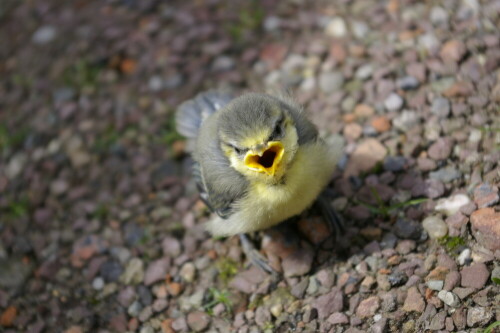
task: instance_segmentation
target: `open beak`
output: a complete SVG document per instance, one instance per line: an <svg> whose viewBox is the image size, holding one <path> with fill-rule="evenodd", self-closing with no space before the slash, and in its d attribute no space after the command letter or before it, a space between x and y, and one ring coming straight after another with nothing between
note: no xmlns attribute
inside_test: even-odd
<svg viewBox="0 0 500 333"><path fill-rule="evenodd" d="M269 175L273 176L282 159L284 152L283 146L280 142L276 141L272 141L268 143L268 144L266 149L257 152L253 150L249 151L246 155L244 161L245 165L251 169Z"/></svg>

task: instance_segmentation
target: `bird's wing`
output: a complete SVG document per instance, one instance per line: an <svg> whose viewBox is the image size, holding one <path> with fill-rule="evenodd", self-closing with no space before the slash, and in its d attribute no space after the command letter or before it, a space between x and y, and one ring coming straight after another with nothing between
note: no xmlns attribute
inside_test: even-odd
<svg viewBox="0 0 500 333"><path fill-rule="evenodd" d="M238 174L234 174L230 171L224 176L220 174L212 172L211 176L205 177L201 166L198 162L194 162L192 173L195 180L202 200L209 208L213 212L217 213L221 218L226 219L233 213L233 203L238 199L242 197L244 193L243 189L245 188L244 181ZM217 186L213 186L216 178L218 177Z"/></svg>
<svg viewBox="0 0 500 333"><path fill-rule="evenodd" d="M176 112L176 128L179 133L188 138L193 139L197 137L199 129L203 121L209 116L225 106L233 99L232 95L228 93L216 91L209 91L198 94L196 97L185 102L179 106Z"/></svg>

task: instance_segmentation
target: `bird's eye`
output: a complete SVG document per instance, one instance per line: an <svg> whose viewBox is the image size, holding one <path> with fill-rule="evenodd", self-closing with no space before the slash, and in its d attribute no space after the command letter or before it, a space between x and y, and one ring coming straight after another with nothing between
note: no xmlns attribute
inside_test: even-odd
<svg viewBox="0 0 500 333"><path fill-rule="evenodd" d="M270 141L271 140L281 137L282 133L282 126L281 122L278 122L275 127L270 137Z"/></svg>
<svg viewBox="0 0 500 333"><path fill-rule="evenodd" d="M238 148L233 146L234 151L238 154L241 154L242 150Z"/></svg>

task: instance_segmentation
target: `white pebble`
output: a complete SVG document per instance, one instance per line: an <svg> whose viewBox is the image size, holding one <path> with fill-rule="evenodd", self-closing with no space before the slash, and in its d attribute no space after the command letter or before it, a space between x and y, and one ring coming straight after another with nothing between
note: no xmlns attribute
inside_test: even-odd
<svg viewBox="0 0 500 333"><path fill-rule="evenodd" d="M429 235L430 238L435 239L441 238L447 235L448 231L448 228L446 224L440 217L436 216L429 216L423 220L422 225L423 227Z"/></svg>
<svg viewBox="0 0 500 333"><path fill-rule="evenodd" d="M471 257L471 250L469 249L464 249L460 254L457 259L458 263L463 266Z"/></svg>
<svg viewBox="0 0 500 333"><path fill-rule="evenodd" d="M458 307L460 304L460 300L458 296L452 292L447 291L445 290L441 290L438 294L438 298L440 299L446 304L452 307Z"/></svg>
<svg viewBox="0 0 500 333"><path fill-rule="evenodd" d="M341 37L345 36L347 32L347 28L344 20L340 17L333 17L327 25L326 24L325 31L326 35L334 37Z"/></svg>
<svg viewBox="0 0 500 333"><path fill-rule="evenodd" d="M92 285L95 290L101 290L104 286L104 281L102 277L97 277L93 280Z"/></svg>
<svg viewBox="0 0 500 333"><path fill-rule="evenodd" d="M426 284L428 288L434 290L438 291L442 290L444 285L444 281L440 280L431 280L426 283Z"/></svg>
<svg viewBox="0 0 500 333"><path fill-rule="evenodd" d="M397 111L401 109L402 107L404 102L402 97L395 93L391 93L386 99L384 102L384 105L388 111Z"/></svg>
<svg viewBox="0 0 500 333"><path fill-rule="evenodd" d="M461 207L466 205L470 203L471 201L467 195L463 194L457 194L450 197L441 199L438 201L435 207L435 211L443 213L449 216L454 214L459 211Z"/></svg>

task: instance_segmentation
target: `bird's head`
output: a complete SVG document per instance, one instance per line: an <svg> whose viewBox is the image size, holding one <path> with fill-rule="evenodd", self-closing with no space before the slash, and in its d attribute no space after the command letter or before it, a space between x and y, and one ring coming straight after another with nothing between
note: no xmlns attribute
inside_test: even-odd
<svg viewBox="0 0 500 333"><path fill-rule="evenodd" d="M291 106L273 97L260 94L249 94L235 99L221 111L218 129L219 140L222 150L229 160L232 167L249 179L254 180L259 180L266 183L277 183L282 179L294 157L298 147L298 136L294 121L289 111Z"/></svg>

